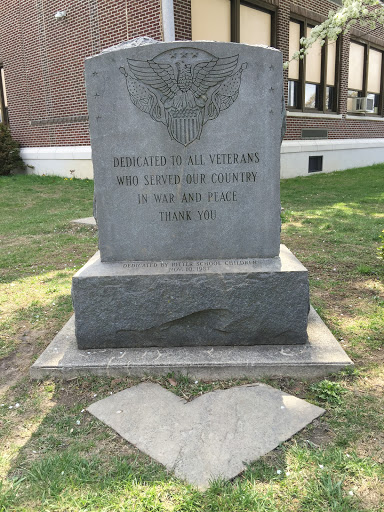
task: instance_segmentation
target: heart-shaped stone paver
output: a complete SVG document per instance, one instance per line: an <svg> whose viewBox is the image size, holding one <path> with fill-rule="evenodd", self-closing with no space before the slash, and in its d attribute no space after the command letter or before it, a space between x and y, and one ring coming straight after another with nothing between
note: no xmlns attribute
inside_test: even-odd
<svg viewBox="0 0 384 512"><path fill-rule="evenodd" d="M137 386L127 389L93 404L88 408L89 412L111 427L128 441L175 473L176 476L202 488L208 487L210 481L218 478L231 479L245 469L245 465L270 451L322 414L325 410L269 386L261 384L248 385L209 393L187 402L159 385L150 383L143 383Z"/></svg>

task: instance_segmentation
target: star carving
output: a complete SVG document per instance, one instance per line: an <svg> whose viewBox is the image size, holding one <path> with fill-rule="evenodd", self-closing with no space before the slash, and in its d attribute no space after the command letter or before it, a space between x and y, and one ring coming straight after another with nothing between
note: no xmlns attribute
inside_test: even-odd
<svg viewBox="0 0 384 512"><path fill-rule="evenodd" d="M181 59L185 59L189 57L194 58L198 58L199 55L198 52L193 52L184 51L180 52L173 52L170 56L171 59L173 60L178 58Z"/></svg>

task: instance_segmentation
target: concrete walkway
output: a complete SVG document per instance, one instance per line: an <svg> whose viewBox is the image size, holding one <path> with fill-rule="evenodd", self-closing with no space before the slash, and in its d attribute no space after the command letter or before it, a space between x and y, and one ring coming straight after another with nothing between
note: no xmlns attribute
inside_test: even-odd
<svg viewBox="0 0 384 512"><path fill-rule="evenodd" d="M111 427L125 439L142 451L161 463L177 477L204 489L208 487L211 481L220 478L229 479L233 478L245 469L246 465L275 448L322 414L325 410L264 384L254 384L208 393L188 402L157 384L143 383L92 404L88 409L90 413Z"/></svg>

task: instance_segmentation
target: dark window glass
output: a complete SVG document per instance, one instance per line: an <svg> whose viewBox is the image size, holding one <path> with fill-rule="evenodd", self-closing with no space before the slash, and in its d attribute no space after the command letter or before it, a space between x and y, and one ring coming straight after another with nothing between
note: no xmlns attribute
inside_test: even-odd
<svg viewBox="0 0 384 512"><path fill-rule="evenodd" d="M309 160L308 171L309 173L316 172L321 172L323 168L323 157L322 155L320 156L309 156Z"/></svg>
<svg viewBox="0 0 384 512"><path fill-rule="evenodd" d="M335 88L330 86L327 86L326 89L326 109L332 111L334 110L335 96Z"/></svg>
<svg viewBox="0 0 384 512"><path fill-rule="evenodd" d="M314 84L306 83L305 86L305 108L318 109L322 108L321 107L320 96L320 85L318 84Z"/></svg>
<svg viewBox="0 0 384 512"><path fill-rule="evenodd" d="M377 114L379 113L379 107L380 95L378 94L368 93L367 96L367 98L373 100L372 102L373 108L371 109L369 109L369 111L374 113ZM369 103L368 106L370 107Z"/></svg>
<svg viewBox="0 0 384 512"><path fill-rule="evenodd" d="M299 82L290 80L289 82L288 80L288 106L294 108L298 108L299 104L298 98L299 96Z"/></svg>

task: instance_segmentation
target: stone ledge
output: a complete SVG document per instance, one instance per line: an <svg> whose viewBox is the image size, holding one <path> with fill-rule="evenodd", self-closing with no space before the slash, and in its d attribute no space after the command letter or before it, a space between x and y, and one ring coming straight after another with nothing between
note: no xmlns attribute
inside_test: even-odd
<svg viewBox="0 0 384 512"><path fill-rule="evenodd" d="M96 221L94 217L86 217L88 218L84 218L76 219L70 222L73 224L88 225L97 227L97 225Z"/></svg>
<svg viewBox="0 0 384 512"><path fill-rule="evenodd" d="M91 160L92 158L91 146L55 146L53 147L29 147L21 148L20 153L23 159L28 160Z"/></svg>
<svg viewBox="0 0 384 512"><path fill-rule="evenodd" d="M291 153L312 152L319 151L323 152L327 151L346 150L352 150L376 148L384 148L384 138L379 138L371 139L367 138L365 139L329 139L321 140L323 139L299 140L287 140L282 142L281 149L281 154Z"/></svg>
<svg viewBox="0 0 384 512"><path fill-rule="evenodd" d="M287 110L287 117L295 117L310 118L314 119L318 118L323 119L342 119L342 114L322 113L303 112L291 111Z"/></svg>
<svg viewBox="0 0 384 512"><path fill-rule="evenodd" d="M271 346L263 345L255 346L156 348L130 349L107 349L79 350L76 343L74 321L72 317L30 369L30 375L32 379L57 378L68 379L80 376L96 375L103 376L130 376L165 375L171 372L187 374L192 378L203 379L225 379L245 377L260 378L278 378L285 377L307 379L314 379L334 373L353 364L342 348L316 312L312 307L308 319L308 342L304 345Z"/></svg>

